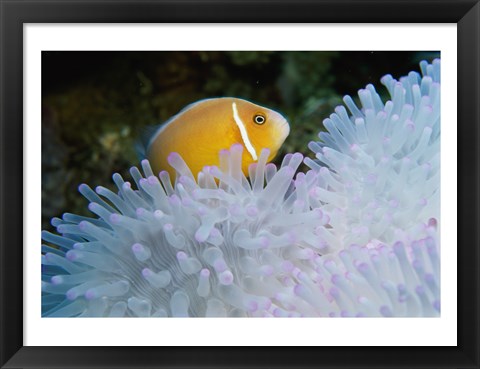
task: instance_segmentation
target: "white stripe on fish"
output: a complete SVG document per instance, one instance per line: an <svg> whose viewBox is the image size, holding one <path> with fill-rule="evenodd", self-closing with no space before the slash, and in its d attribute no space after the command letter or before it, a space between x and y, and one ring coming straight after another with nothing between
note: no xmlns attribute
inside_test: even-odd
<svg viewBox="0 0 480 369"><path fill-rule="evenodd" d="M239 116L235 101L232 104L233 113L233 117L240 131L242 139L246 148L252 157L254 161L257 161L258 159L257 155L253 146L249 138L244 124L240 117Z"/></svg>

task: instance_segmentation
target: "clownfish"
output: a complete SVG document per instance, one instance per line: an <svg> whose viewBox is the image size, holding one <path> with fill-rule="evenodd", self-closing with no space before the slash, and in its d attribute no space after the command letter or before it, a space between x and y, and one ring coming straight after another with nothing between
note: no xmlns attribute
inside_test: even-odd
<svg viewBox="0 0 480 369"><path fill-rule="evenodd" d="M144 156L148 159L153 170L157 173L164 170L168 171L173 180L175 171L168 163L168 156L173 152L180 154L192 172L195 178L204 166L219 165L219 152L224 149L229 149L234 144L241 144L244 148L242 156L242 171L248 177L248 166L257 161L263 148L270 149L269 162L273 159L288 135L290 130L288 122L280 113L239 98L226 97L201 100L187 106L174 116L158 127L154 127L153 135L145 141Z"/></svg>

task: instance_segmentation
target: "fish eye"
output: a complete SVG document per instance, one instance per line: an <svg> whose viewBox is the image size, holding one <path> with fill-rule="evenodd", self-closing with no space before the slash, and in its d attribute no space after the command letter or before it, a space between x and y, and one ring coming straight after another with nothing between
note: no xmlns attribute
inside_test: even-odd
<svg viewBox="0 0 480 369"><path fill-rule="evenodd" d="M265 116L260 114L256 114L253 119L255 123L261 125L265 123L266 122L266 118Z"/></svg>

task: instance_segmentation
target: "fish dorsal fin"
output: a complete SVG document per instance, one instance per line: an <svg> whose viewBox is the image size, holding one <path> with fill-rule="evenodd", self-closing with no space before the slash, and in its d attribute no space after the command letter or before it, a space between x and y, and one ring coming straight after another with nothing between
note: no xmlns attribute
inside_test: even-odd
<svg viewBox="0 0 480 369"><path fill-rule="evenodd" d="M209 98L207 99L203 99L192 103L186 106L182 109L176 114L168 119L164 122L158 125L150 125L145 127L141 133L139 140L136 145L136 149L140 156L143 154L143 158L146 158L146 153L150 145L166 127L174 121L178 119L179 117L199 104L207 101L216 99L218 98Z"/></svg>
<svg viewBox="0 0 480 369"><path fill-rule="evenodd" d="M147 157L147 153L150 146L162 132L167 126L176 120L185 113L200 104L209 101L219 99L228 99L231 97L214 97L196 101L186 106L182 109L176 114L164 122L158 125L151 125L144 127L140 135L139 139L135 145L135 148L141 160L145 159Z"/></svg>

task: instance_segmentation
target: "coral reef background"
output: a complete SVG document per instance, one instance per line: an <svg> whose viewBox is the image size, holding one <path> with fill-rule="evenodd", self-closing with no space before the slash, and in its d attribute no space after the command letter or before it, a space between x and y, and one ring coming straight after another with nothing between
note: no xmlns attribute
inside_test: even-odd
<svg viewBox="0 0 480 369"><path fill-rule="evenodd" d="M156 52L61 52L49 51L42 53L42 229L51 230L50 219L66 212L88 215L83 198L77 194L78 183L89 183L92 187L111 183L111 174L117 172L126 176L129 168L139 162L133 145L143 126L161 123L173 115L190 102L213 96L235 96L251 100L280 111L289 119L292 131L278 157L281 161L286 152L299 152L313 156L306 148L309 141L315 140L322 121L341 103L341 97L346 94L355 96L358 88L369 83L377 85L380 78L387 73L398 76L418 69L418 62L423 59L431 60L439 55L433 52ZM387 90L379 88L380 96L386 96Z"/></svg>

